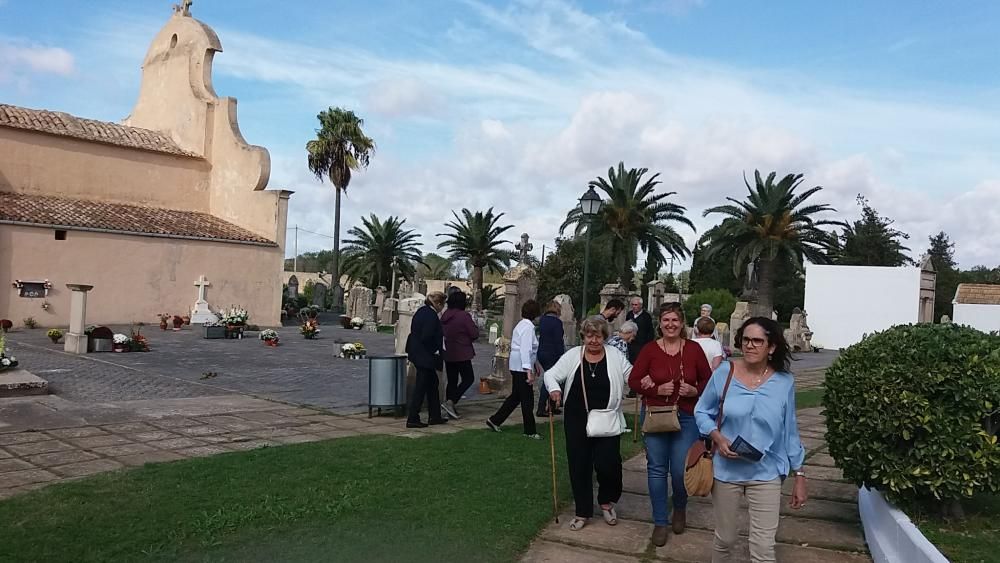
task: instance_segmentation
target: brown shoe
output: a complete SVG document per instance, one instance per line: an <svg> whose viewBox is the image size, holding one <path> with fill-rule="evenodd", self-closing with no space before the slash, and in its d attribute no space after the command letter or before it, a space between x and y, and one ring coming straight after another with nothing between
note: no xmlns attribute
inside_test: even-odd
<svg viewBox="0 0 1000 563"><path fill-rule="evenodd" d="M668 526L655 526L652 535L652 541L655 546L660 547L664 546L667 542L668 538Z"/></svg>
<svg viewBox="0 0 1000 563"><path fill-rule="evenodd" d="M675 534L683 534L686 528L686 509L674 509L672 517L672 529Z"/></svg>

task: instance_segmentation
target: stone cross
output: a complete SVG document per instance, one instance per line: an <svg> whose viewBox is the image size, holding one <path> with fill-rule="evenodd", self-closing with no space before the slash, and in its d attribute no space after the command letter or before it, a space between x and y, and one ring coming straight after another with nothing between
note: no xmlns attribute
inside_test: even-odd
<svg viewBox="0 0 1000 563"><path fill-rule="evenodd" d="M194 282L195 286L199 287L199 294L198 298L197 303L202 303L206 302L205 295L205 288L211 285L209 281L207 281L204 275L201 275L198 280Z"/></svg>
<svg viewBox="0 0 1000 563"><path fill-rule="evenodd" d="M176 13L180 13L185 16L190 16L190 8L194 0L183 0L180 5L174 5L174 10Z"/></svg>
<svg viewBox="0 0 1000 563"><path fill-rule="evenodd" d="M529 241L529 235L523 232L520 238L522 241L514 246L519 252L519 264L526 264L528 253L533 249L533 245Z"/></svg>

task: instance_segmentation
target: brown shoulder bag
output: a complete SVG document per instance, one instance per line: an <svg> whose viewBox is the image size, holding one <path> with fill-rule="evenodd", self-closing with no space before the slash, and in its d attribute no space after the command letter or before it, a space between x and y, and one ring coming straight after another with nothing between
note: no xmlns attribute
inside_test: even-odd
<svg viewBox="0 0 1000 563"><path fill-rule="evenodd" d="M690 448L687 454L685 467L684 480L685 487L688 495L701 497L708 496L711 492L714 481L713 462L715 447L710 437L697 440ZM724 402L734 374L734 364L730 361L730 369L719 404L719 412L717 418L717 429L721 430L724 411Z"/></svg>

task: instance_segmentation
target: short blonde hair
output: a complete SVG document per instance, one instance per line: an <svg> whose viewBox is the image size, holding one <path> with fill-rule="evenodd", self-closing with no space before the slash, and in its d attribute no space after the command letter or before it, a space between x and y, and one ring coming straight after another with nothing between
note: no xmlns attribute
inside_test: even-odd
<svg viewBox="0 0 1000 563"><path fill-rule="evenodd" d="M580 332L581 336L585 337L592 334L600 333L605 341L608 339L610 334L610 327L608 322L601 315L585 318L581 324Z"/></svg>
<svg viewBox="0 0 1000 563"><path fill-rule="evenodd" d="M443 307L446 301L446 295L442 292L436 291L428 294L426 298L426 303L434 306L438 308Z"/></svg>

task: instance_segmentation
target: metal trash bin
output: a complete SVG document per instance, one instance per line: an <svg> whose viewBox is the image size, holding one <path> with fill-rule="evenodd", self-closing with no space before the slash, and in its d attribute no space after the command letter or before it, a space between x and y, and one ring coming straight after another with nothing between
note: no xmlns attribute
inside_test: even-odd
<svg viewBox="0 0 1000 563"><path fill-rule="evenodd" d="M399 410L406 406L406 387L407 355L393 355L391 356L379 356L369 357L369 418L373 417L373 410L377 409L380 416L382 407L393 407L399 417Z"/></svg>

